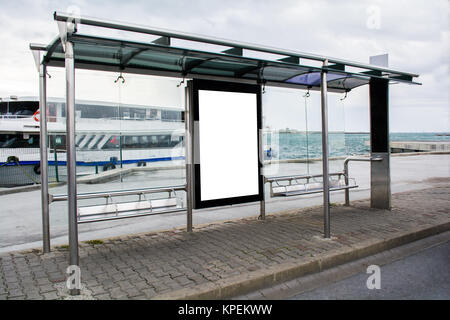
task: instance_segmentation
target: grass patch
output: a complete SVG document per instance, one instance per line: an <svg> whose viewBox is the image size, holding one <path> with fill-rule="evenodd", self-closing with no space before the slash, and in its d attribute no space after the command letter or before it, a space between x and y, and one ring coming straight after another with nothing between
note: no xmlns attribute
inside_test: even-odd
<svg viewBox="0 0 450 320"><path fill-rule="evenodd" d="M69 249L69 245L60 245L62 246L58 246L57 249L62 250L68 250Z"/></svg>
<svg viewBox="0 0 450 320"><path fill-rule="evenodd" d="M102 243L105 243L101 240L89 240L84 242L87 244L94 245L104 244Z"/></svg>

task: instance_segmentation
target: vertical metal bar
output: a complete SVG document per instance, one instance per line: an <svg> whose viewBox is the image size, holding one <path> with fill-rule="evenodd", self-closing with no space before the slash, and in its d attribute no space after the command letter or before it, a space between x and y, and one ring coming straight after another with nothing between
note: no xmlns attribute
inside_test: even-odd
<svg viewBox="0 0 450 320"><path fill-rule="evenodd" d="M264 162L265 153L264 146L264 134L263 127L264 129L264 124L262 123L261 125L259 141L259 158L261 162L261 171L262 175L261 179L263 180L262 184L263 184L262 196L263 196L262 200L260 202L260 212L259 219L261 220L265 220L265 191ZM261 98L260 117L262 122L264 118L263 115L263 109L262 100Z"/></svg>
<svg viewBox="0 0 450 320"><path fill-rule="evenodd" d="M349 159L346 159L344 162L344 173L345 185L348 186L349 184L349 174L348 165ZM349 192L349 188L346 188L345 191L345 206L349 206L350 204Z"/></svg>
<svg viewBox="0 0 450 320"><path fill-rule="evenodd" d="M192 217L193 201L192 175L193 163L192 140L193 123L192 110L192 81L188 81L185 90L185 156L186 178L186 186L187 228L187 232L192 232L193 228L193 221Z"/></svg>
<svg viewBox="0 0 450 320"><path fill-rule="evenodd" d="M66 115L67 137L66 141L67 157L67 170L68 176L67 180L68 190L68 212L69 234L69 266L79 266L78 237L77 212L77 196L76 173L76 160L75 137L75 70L73 44L69 40L66 44L65 57L66 79ZM79 295L79 289L71 289L70 292L73 295Z"/></svg>
<svg viewBox="0 0 450 320"><path fill-rule="evenodd" d="M120 161L120 167L122 170L123 166L123 136L121 131L120 133L119 143ZM123 174L124 173L120 172L120 182L123 182ZM120 121L122 121L121 118Z"/></svg>
<svg viewBox="0 0 450 320"><path fill-rule="evenodd" d="M47 109L46 86L46 66L42 63L39 70L40 84L40 152L41 182L41 201L42 219L43 241L43 253L50 253L50 233L49 212L48 189L48 158L47 147L48 149L47 140Z"/></svg>
<svg viewBox="0 0 450 320"><path fill-rule="evenodd" d="M122 133L120 133L119 144L120 160L120 168L123 168L123 147L122 149L123 138Z"/></svg>
<svg viewBox="0 0 450 320"><path fill-rule="evenodd" d="M261 220L265 220L265 199L264 199L260 201L260 212L259 219ZM264 198L264 194L263 192L263 196Z"/></svg>
<svg viewBox="0 0 450 320"><path fill-rule="evenodd" d="M55 169L55 174L56 182L59 182L59 178L58 165L57 151L56 138L56 134L53 138L54 150Z"/></svg>
<svg viewBox="0 0 450 320"><path fill-rule="evenodd" d="M330 238L330 204L329 181L329 174L328 151L328 123L327 100L327 78L326 71L323 70L321 73L321 105L322 127L322 153L323 187L323 199L324 221L324 238ZM329 61L325 60L322 67L327 67Z"/></svg>

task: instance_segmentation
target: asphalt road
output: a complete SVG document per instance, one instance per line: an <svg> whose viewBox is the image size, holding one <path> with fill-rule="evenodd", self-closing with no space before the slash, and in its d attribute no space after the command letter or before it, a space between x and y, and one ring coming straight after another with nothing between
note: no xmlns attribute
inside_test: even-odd
<svg viewBox="0 0 450 320"><path fill-rule="evenodd" d="M447 300L450 299L450 242L446 242L402 259L380 266L381 276L381 288L369 290L366 285L367 279L372 274L361 273L328 285L322 286L314 290L293 296L291 299L296 300L323 299L443 299Z"/></svg>

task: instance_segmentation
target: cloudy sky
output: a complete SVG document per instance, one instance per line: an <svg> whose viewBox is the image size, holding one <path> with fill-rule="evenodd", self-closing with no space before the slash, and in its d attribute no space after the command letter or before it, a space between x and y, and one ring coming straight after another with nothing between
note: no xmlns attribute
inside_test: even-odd
<svg viewBox="0 0 450 320"><path fill-rule="evenodd" d="M449 106L449 0L351 1L317 1L283 0L274 1L254 0L164 0L107 1L97 0L84 1L22 0L0 0L0 98L12 95L38 95L38 82L37 73L28 46L29 42L48 43L57 35L57 27L52 17L53 11L78 11L84 15L183 31L324 55L367 63L371 55L389 53L389 66L395 69L420 74L419 81L423 86L391 85L390 102L391 131L450 131ZM360 88L351 92L344 102L340 101L341 96L332 95L330 99L331 117L330 121L339 125L330 124L330 130L343 128L348 131L368 131L368 101L367 88ZM304 101L301 97L302 92L287 92L274 90L269 94L282 96L284 112L293 112L299 115L304 112ZM291 118L282 120L273 117L273 126L302 128ZM318 97L313 95L310 104L312 118L318 109ZM272 115L268 109L267 117Z"/></svg>

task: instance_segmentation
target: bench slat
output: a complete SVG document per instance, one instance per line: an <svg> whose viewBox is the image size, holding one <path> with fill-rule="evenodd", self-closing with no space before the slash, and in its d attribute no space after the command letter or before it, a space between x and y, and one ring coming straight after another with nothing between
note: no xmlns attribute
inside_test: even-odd
<svg viewBox="0 0 450 320"><path fill-rule="evenodd" d="M299 183L287 185L282 185L272 186L272 196L280 196L297 195L317 193L323 191L323 182L311 182L309 183ZM329 182L330 191L335 191L347 189L356 188L357 186L354 180L350 178L348 185L346 184L345 179L334 180L332 178Z"/></svg>
<svg viewBox="0 0 450 320"><path fill-rule="evenodd" d="M274 196L287 196L304 195L308 194L319 193L323 191L323 189L319 188L315 188L317 189L310 189L306 191L292 192L285 192L274 194ZM331 193L331 191L336 191L348 189L356 188L359 186L355 185L348 186L334 187L329 189Z"/></svg>
<svg viewBox="0 0 450 320"><path fill-rule="evenodd" d="M102 215L119 213L127 211L135 211L151 209L158 209L177 206L177 198L167 198L165 199L159 199L145 200L133 202L114 203L110 204L79 207L78 212L79 216Z"/></svg>

